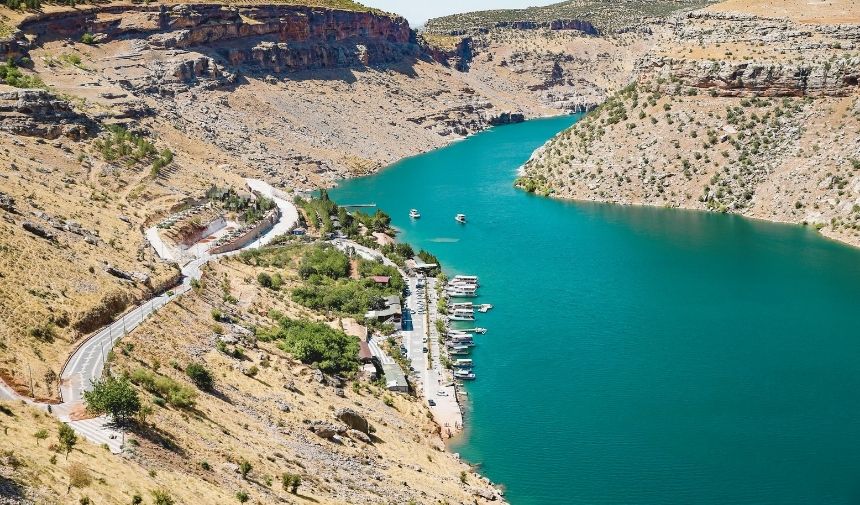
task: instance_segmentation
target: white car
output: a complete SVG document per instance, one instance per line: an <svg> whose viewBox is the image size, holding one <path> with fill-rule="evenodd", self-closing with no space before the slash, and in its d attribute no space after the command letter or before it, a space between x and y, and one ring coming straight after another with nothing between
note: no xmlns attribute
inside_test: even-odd
<svg viewBox="0 0 860 505"><path fill-rule="evenodd" d="M440 391L437 391L436 395L442 397L448 396L448 394L447 392L443 390L438 390Z"/></svg>

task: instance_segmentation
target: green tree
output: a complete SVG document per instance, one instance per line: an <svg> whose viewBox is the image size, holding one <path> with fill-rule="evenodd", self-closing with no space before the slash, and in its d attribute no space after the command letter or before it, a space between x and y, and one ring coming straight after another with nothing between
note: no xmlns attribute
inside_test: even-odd
<svg viewBox="0 0 860 505"><path fill-rule="evenodd" d="M208 391L214 388L214 378L211 372L203 365L199 363L191 363L186 368L186 374L199 389Z"/></svg>
<svg viewBox="0 0 860 505"><path fill-rule="evenodd" d="M45 429L41 429L34 433L34 437L35 437L37 441L37 445L39 445L40 441L46 439L49 435L47 430Z"/></svg>
<svg viewBox="0 0 860 505"><path fill-rule="evenodd" d="M137 392L126 377L107 377L95 382L92 390L84 393L87 411L94 414L110 414L116 422L123 422L128 418L138 413L141 407L141 403Z"/></svg>
<svg viewBox="0 0 860 505"><path fill-rule="evenodd" d="M73 449L77 442L77 436L73 429L67 423L59 423L58 440L60 448L64 450L66 455L67 460L69 454Z"/></svg>

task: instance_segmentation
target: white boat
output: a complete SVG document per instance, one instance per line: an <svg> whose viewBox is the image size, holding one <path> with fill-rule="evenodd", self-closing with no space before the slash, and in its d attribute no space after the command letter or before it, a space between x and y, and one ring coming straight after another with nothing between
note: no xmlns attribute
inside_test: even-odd
<svg viewBox="0 0 860 505"><path fill-rule="evenodd" d="M484 334L488 331L486 330L488 329L477 327L473 328L453 330L452 331L452 332L463 333L471 333ZM449 332L450 336L451 332Z"/></svg>
<svg viewBox="0 0 860 505"><path fill-rule="evenodd" d="M449 321L475 321L474 313L466 313L462 312L458 313L456 312L448 316Z"/></svg>
<svg viewBox="0 0 860 505"><path fill-rule="evenodd" d="M459 379L468 380L473 380L477 377L476 376L473 372L459 371L455 371L454 373L454 377Z"/></svg>
<svg viewBox="0 0 860 505"><path fill-rule="evenodd" d="M412 219L419 219L421 216L420 212L416 209L411 209L409 213L409 217Z"/></svg>
<svg viewBox="0 0 860 505"><path fill-rule="evenodd" d="M459 358L461 359L456 359L453 363L455 367L467 367L471 368L473 365L473 360L470 358Z"/></svg>
<svg viewBox="0 0 860 505"><path fill-rule="evenodd" d="M468 355L471 350L471 348L467 346L455 346L449 351L453 355Z"/></svg>
<svg viewBox="0 0 860 505"><path fill-rule="evenodd" d="M460 213L455 216L455 220L460 223L463 224L467 223L466 222L466 218L465 214Z"/></svg>
<svg viewBox="0 0 860 505"><path fill-rule="evenodd" d="M448 303L448 308L452 310L459 309L471 309L475 308L473 302L456 302L454 303Z"/></svg>
<svg viewBox="0 0 860 505"><path fill-rule="evenodd" d="M450 280L453 281L458 281L470 283L475 284L477 284L479 279L477 276L465 275L456 275Z"/></svg>
<svg viewBox="0 0 860 505"><path fill-rule="evenodd" d="M473 297L477 296L477 287L452 286L446 287L446 294L453 297Z"/></svg>
<svg viewBox="0 0 860 505"><path fill-rule="evenodd" d="M492 309L494 305L490 304L483 304L478 307L479 312L485 313Z"/></svg>

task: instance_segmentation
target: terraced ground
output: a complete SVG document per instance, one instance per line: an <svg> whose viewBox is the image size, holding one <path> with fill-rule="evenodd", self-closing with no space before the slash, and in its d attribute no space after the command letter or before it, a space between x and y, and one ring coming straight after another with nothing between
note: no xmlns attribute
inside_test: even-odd
<svg viewBox="0 0 860 505"><path fill-rule="evenodd" d="M425 29L428 33L445 34L472 32L482 28L492 28L501 23L524 22L544 23L562 19L572 19L588 21L602 33L610 33L622 30L634 24L643 18L654 17L665 17L677 11L699 9L715 2L707 0L664 0L652 1L630 0L570 0L546 6L517 9L479 11L436 18L427 22Z"/></svg>

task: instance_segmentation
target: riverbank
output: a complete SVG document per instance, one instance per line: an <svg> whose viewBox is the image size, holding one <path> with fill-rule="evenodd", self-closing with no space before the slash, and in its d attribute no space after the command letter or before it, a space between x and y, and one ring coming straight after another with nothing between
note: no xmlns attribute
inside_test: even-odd
<svg viewBox="0 0 860 505"><path fill-rule="evenodd" d="M543 505L567 496L570 503L650 504L691 501L713 504L751 502L769 504L815 502L825 494L841 505L851 503L853 476L859 469L845 450L844 440L857 441L851 418L860 415L853 398L860 374L849 358L857 352L856 300L860 299L860 258L856 250L823 238L811 229L749 219L734 215L645 207L570 202L536 197L511 186L517 168L549 137L569 126L570 117L494 129L437 152L403 161L374 176L346 181L328 194L341 201L373 201L390 215L404 242L433 251L450 274L475 274L483 280L480 300L496 305L479 324L492 330L473 350L479 379L466 385L469 394L465 436L455 438L449 447L504 487L511 503ZM464 227L452 220L459 211L470 216ZM407 218L411 207L422 212L420 221ZM833 461L840 461L839 471L821 471Z"/></svg>

